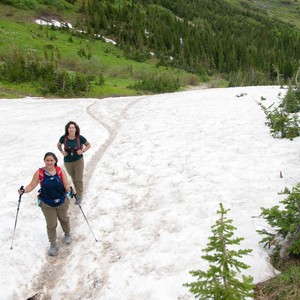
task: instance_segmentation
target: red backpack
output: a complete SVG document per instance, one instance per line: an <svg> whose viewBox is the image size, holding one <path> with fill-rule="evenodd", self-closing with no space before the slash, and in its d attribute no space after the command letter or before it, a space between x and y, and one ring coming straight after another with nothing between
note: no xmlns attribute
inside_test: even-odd
<svg viewBox="0 0 300 300"><path fill-rule="evenodd" d="M39 181L41 187L42 185L42 184L44 177L44 166L43 168L39 168ZM55 167L56 171L57 175L58 175L61 182L63 183L63 176L62 169L58 166Z"/></svg>

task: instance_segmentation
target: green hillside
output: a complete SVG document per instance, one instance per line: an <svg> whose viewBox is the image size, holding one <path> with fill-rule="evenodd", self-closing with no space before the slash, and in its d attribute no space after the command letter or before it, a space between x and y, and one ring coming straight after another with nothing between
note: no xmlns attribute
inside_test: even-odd
<svg viewBox="0 0 300 300"><path fill-rule="evenodd" d="M36 24L35 20L56 20L68 22L74 26L84 17L74 9L70 10L64 10L59 13L52 7L47 6L34 10L29 9L25 10L0 3L0 59L3 73L7 73L7 69L16 69L15 74L11 74L11 79L2 75L0 79L0 98L15 97L22 97L28 95L36 96L95 97L102 97L128 95L137 95L145 92L147 93L156 92L149 89L144 91L133 86L150 78L157 81L161 81L164 86L157 92L164 92L164 87L169 91L174 91L172 87L168 89L174 82L178 83L176 90L187 88L191 85L205 84L210 78L193 74L178 68L172 68L165 66L158 66L156 57L150 58L146 61L140 62L126 57L123 50L111 43L98 39L92 38L87 34L80 34L76 30L64 29L48 26L41 26ZM95 76L87 90L63 94L51 92L45 93L43 89L44 80L25 80L30 77L23 69L8 65L6 69L2 66L13 59L18 65L21 57L24 61L24 65L34 61L43 64L52 63L56 65L59 70L64 70L73 75L78 73L88 76ZM209 83L219 85L223 81L216 79Z"/></svg>
<svg viewBox="0 0 300 300"><path fill-rule="evenodd" d="M300 4L299 0L254 0L251 1L247 0L226 0L232 4L239 5L246 8L261 12L268 17L280 20L293 25L300 29Z"/></svg>
<svg viewBox="0 0 300 300"><path fill-rule="evenodd" d="M100 97L170 92L201 85L206 86L231 86L276 84L288 83L293 77L299 67L300 54L299 5L298 1L280 1L194 0L134 0L130 1L112 0L60 0L1 0L0 5L0 97L34 95L69 97ZM42 26L35 23L36 20L55 20L72 24L72 28L61 28L53 26ZM117 43L105 42L105 37Z"/></svg>

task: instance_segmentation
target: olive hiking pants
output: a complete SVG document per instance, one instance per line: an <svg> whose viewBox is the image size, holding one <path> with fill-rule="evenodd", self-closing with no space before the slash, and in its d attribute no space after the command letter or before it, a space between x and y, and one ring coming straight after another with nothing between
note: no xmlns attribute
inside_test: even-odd
<svg viewBox="0 0 300 300"><path fill-rule="evenodd" d="M47 231L49 242L55 242L57 237L56 229L57 227L57 220L60 220L59 221L64 232L64 233L69 234L70 232L70 223L68 213L68 211L70 203L69 199L66 196L65 202L57 207L53 207L46 204L42 201L41 200L40 206L44 215L46 221L47 227Z"/></svg>
<svg viewBox="0 0 300 300"><path fill-rule="evenodd" d="M76 190L76 193L78 198L82 198L83 190L83 177L84 163L84 159L82 158L73 162L66 162L64 163L67 171L68 173L71 177Z"/></svg>

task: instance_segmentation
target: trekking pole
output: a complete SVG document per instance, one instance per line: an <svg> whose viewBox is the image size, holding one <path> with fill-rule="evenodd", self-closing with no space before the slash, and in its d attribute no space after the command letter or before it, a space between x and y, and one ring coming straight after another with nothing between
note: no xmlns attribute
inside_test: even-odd
<svg viewBox="0 0 300 300"><path fill-rule="evenodd" d="M98 242L98 241L95 236L93 232L87 219L84 213L80 204L78 204L79 207L86 221L93 236L96 242ZM77 198L76 193L74 196L77 201Z"/></svg>
<svg viewBox="0 0 300 300"><path fill-rule="evenodd" d="M18 215L19 211L20 204L22 195L24 195L22 194L24 193L20 194L18 202L17 211L15 221L14 229L13 234L11 248L9 249L13 249L13 245L15 233L17 222ZM24 186L21 186L20 189L22 191L24 191Z"/></svg>

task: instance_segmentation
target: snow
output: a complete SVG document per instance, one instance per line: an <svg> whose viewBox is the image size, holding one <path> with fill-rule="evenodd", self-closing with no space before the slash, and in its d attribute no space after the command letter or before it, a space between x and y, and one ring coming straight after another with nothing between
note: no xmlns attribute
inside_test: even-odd
<svg viewBox="0 0 300 300"><path fill-rule="evenodd" d="M46 26L51 26L60 27L58 28L63 27L67 27L71 29L73 29L73 27L71 23L63 23L56 20L50 20L48 23L48 21L37 19L39 20L35 20L35 23L39 25Z"/></svg>
<svg viewBox="0 0 300 300"><path fill-rule="evenodd" d="M74 28L71 23L67 23L61 22L58 21L53 19L49 21L41 20L42 19L38 19L34 21L36 22L35 23L42 26L52 26L60 28L64 27L67 28L74 30L75 30ZM111 43L114 45L118 44L113 40L105 37L101 35L97 34L98 35L94 35L98 38L102 38L106 43ZM81 30L76 30L78 32L82 33L86 33L85 31Z"/></svg>
<svg viewBox="0 0 300 300"><path fill-rule="evenodd" d="M211 234L211 226L215 223L220 202L229 210L227 217L237 229L235 236L246 238L241 243L240 248L249 248L254 251L242 259L251 267L242 274L253 276L256 284L277 274L268 261L268 251L258 244L262 237L255 231L267 227L263 219L252 217L259 216L261 207L272 207L286 196L277 194L286 187L291 188L299 181L299 152L300 140L274 139L265 125L265 115L257 103L264 97L264 106L274 102L287 91L275 86L197 90L160 95L99 99L49 99L29 98L8 100L0 99L0 138L2 142L2 171L0 177L0 189L2 193L1 224L1 256L0 299L26 299L37 294L38 299L58 299L153 300L194 299L183 283L195 281L188 271L207 268L207 263L201 256ZM62 158L56 147L58 139L64 132L64 125L71 120L76 121L92 147L85 155L84 185L85 189L82 211L72 202L70 210L73 243L69 246L63 244L63 232L58 224L59 251L57 257L49 257L45 220L36 202L36 190L21 197L14 239L13 235L19 196L17 192L18 188L29 183L35 171L43 165L43 155L49 151L55 152L59 158L59 165L63 167Z"/></svg>

